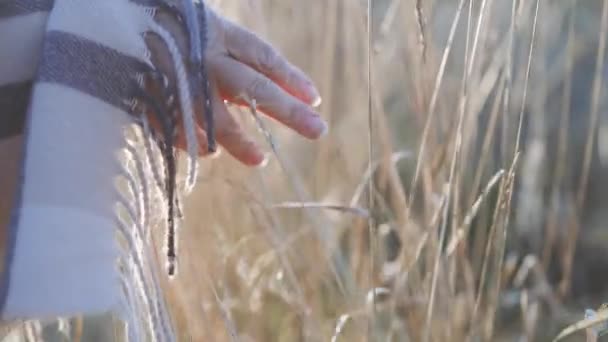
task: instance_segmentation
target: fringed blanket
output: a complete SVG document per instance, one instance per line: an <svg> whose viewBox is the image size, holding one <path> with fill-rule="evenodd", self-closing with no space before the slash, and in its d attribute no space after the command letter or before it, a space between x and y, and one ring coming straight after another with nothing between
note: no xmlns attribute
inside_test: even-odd
<svg viewBox="0 0 608 342"><path fill-rule="evenodd" d="M179 209L174 142L178 131L184 131L189 159L184 191L191 191L196 179L199 144L195 131L196 121L205 120L209 140L205 144L213 149L213 125L203 60L205 44L205 8L202 2L186 0L5 0L0 3L0 140L23 134L25 141L21 178L10 224L0 300L0 311L4 320L40 318L115 311L125 315L131 340L174 341L172 325L163 301L150 241L150 225L161 207L166 228L166 272L175 275L177 254L175 232ZM169 13L182 27L188 47L180 48L176 34L156 19L160 12ZM171 57L171 63L158 63L149 41L153 35ZM202 118L195 118L194 107L206 109Z"/></svg>

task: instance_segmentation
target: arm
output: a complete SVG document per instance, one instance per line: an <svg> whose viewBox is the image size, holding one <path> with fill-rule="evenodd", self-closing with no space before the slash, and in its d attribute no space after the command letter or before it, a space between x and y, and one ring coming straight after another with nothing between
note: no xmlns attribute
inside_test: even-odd
<svg viewBox="0 0 608 342"><path fill-rule="evenodd" d="M151 52L153 65L168 75L170 85L188 94L176 72L183 61L177 60L169 42L174 40L183 56L188 57L185 30L162 10L152 21L131 2L115 0L88 2L77 0L57 0L49 18L45 45L30 106L30 129L26 137L24 176L19 201L12 206L16 218L11 225L10 247L12 256L5 272L5 303L1 311L5 318L36 318L51 315L67 315L102 312L108 309L117 309L120 302L133 302L133 295L148 298L146 293L120 293L119 278L131 285L135 276L144 278L146 286L141 291L157 291L147 256L127 251L129 268L118 277L114 262L119 256L114 235L120 228L115 225L115 204L120 201L115 192L114 178L124 175L114 159L116 150L124 152L123 130L133 119L133 108L126 105L132 94L122 76L137 74L139 63L148 57L135 47L144 46ZM238 124L226 107L224 100L242 104L243 96L255 99L261 111L307 138L315 139L326 133L327 127L313 107L321 101L316 90L304 73L286 61L275 49L255 35L209 11L206 15L208 19L209 47L206 51L205 62L209 69L217 138L220 145L235 158L248 165L258 165L263 162L264 153ZM195 128L199 143L205 141L205 124L199 120ZM185 147L187 134L180 129L176 146ZM135 213L132 224L143 226L141 213ZM147 30L156 30L156 35L145 34L146 40L142 39ZM139 193L148 191L140 184L136 184ZM141 199L133 198L131 204L138 207ZM153 310L144 300L142 310ZM166 30L171 34L168 38L158 34ZM202 108L195 104L194 111L199 115ZM201 145L201 155L207 150ZM180 116L184 114L183 101ZM139 61L132 64L133 56Z"/></svg>

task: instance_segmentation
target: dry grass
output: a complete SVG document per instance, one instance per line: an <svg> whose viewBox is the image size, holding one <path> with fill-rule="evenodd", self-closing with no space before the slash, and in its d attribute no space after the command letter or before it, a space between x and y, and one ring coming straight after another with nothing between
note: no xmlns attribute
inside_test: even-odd
<svg viewBox="0 0 608 342"><path fill-rule="evenodd" d="M607 184L598 174L596 129L602 123L604 43L606 30L601 22L602 1L582 3L573 11L574 1L523 1L512 3L488 0L452 2L440 1L373 1L371 87L368 94L367 4L363 1L320 1L293 2L269 0L236 5L229 13L276 44L291 60L311 74L320 87L324 100L321 110L330 123L330 135L313 145L262 118L274 142L259 134L274 156L264 170L246 170L226 156L208 162L197 193L187 204L187 225L180 233L183 261L179 278L171 287L169 296L182 339L200 341L449 341L552 340L564 327L584 317L584 307L599 307L602 290L586 293L590 279L575 259L585 253L585 235L597 231L601 197L591 188ZM234 108L245 125L257 126L248 111ZM369 164L367 136L373 134L373 157ZM373 112L371 132L368 123L369 106ZM373 223L370 237L367 219Z"/></svg>
<svg viewBox="0 0 608 342"><path fill-rule="evenodd" d="M330 123L330 134L318 143L309 143L262 117L267 132L262 132L247 107L233 110L274 156L265 169L246 169L226 155L205 162L195 195L186 200L186 223L180 230L180 273L175 281L165 287L181 341L550 341L568 325L584 318L585 308L599 308L608 283L603 266L607 256L605 227L606 173L601 151L606 149L606 113L604 63L607 19L605 1L546 0L516 1L374 0L372 11L371 88L368 73L367 2L354 0L262 1L216 1L223 11L267 38L315 79L323 95L322 113ZM372 159L370 164L367 135L373 133ZM367 122L371 106L372 126Z"/></svg>

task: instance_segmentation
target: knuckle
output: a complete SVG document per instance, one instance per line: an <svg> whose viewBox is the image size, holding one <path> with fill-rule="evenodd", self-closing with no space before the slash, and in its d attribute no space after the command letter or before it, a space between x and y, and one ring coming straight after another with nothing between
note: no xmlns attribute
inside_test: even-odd
<svg viewBox="0 0 608 342"><path fill-rule="evenodd" d="M258 62L260 69L270 73L275 73L281 71L282 60L281 56L270 46L265 44L260 47L259 58Z"/></svg>
<svg viewBox="0 0 608 342"><path fill-rule="evenodd" d="M253 98L259 100L267 98L267 94L272 90L272 81L265 77L259 77L255 78L246 88L246 93Z"/></svg>
<svg viewBox="0 0 608 342"><path fill-rule="evenodd" d="M293 103L289 104L288 109L286 115L286 121L293 125L296 125L300 123L301 119L301 114L304 110L303 106L297 103Z"/></svg>

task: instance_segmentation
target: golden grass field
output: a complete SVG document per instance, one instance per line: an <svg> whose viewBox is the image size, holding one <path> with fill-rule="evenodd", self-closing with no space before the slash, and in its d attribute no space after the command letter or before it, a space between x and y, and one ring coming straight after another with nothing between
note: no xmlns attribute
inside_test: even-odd
<svg viewBox="0 0 608 342"><path fill-rule="evenodd" d="M606 114L602 40L606 42L602 1L517 1L513 7L507 1L463 1L459 12L458 1L372 1L372 42L367 35L367 3L363 1L221 1L225 13L269 39L316 80L324 99L321 110L330 123L330 134L320 142L310 143L269 122L278 149L265 170L246 170L227 156L208 161L198 192L188 201L188 227L181 232L181 249L185 254L180 277L170 295L181 335L195 340L288 341L541 341L554 339L562 328L583 318L585 308L597 309L602 303L607 278L601 275L606 258L603 201L606 197L605 154ZM368 171L369 99L372 107L372 175ZM276 208L296 201L340 208ZM372 183L371 233L365 215L370 204L369 179ZM368 51L372 46L371 87L368 94ZM240 116L255 129L246 109ZM450 27L457 20L451 44ZM518 140L519 119L524 123Z"/></svg>
<svg viewBox="0 0 608 342"><path fill-rule="evenodd" d="M331 126L327 137L312 143L265 119L275 145L273 150L245 107L233 110L273 155L265 169L247 169L225 154L205 161L196 193L186 199L185 222L179 231L180 274L166 289L180 341L552 341L562 329L584 318L585 309L597 309L608 297L608 235L605 204L608 199L608 122L604 60L608 18L608 1L592 0L465 0L373 0L371 43L367 31L368 3L362 0L280 0L215 1L223 13L267 38L315 80L324 98L320 110ZM590 330L581 329L566 341L596 341Z"/></svg>

